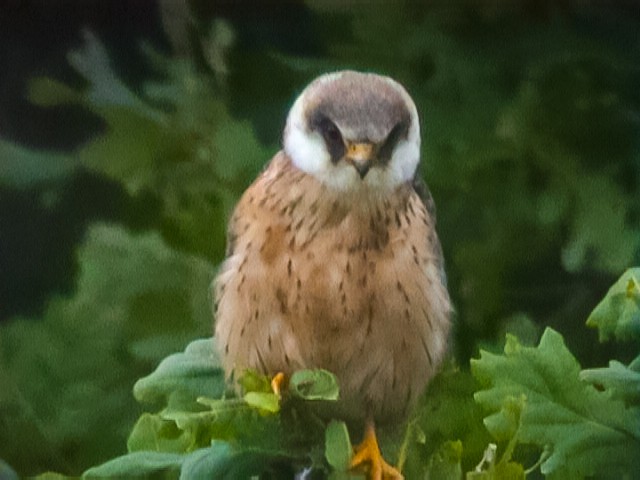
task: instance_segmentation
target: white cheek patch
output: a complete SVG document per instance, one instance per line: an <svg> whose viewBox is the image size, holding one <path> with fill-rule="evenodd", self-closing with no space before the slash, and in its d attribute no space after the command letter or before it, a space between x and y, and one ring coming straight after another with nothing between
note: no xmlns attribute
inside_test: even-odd
<svg viewBox="0 0 640 480"><path fill-rule="evenodd" d="M372 168L365 178L365 182L370 187L384 191L392 190L399 185L412 181L414 177L420 158L420 151L419 144L411 140L403 140L396 146L386 167Z"/></svg>
<svg viewBox="0 0 640 480"><path fill-rule="evenodd" d="M331 165L331 159L323 141L318 135L308 134L296 126L288 130L284 143L284 148L285 152L291 159L294 165L305 172L315 176L327 170Z"/></svg>
<svg viewBox="0 0 640 480"><path fill-rule="evenodd" d="M413 180L420 158L420 145L414 138L400 141L394 150L388 166L389 174L392 180L395 184L399 184Z"/></svg>
<svg viewBox="0 0 640 480"><path fill-rule="evenodd" d="M327 171L331 165L331 161L330 156L321 137L317 134L307 131L304 110L303 94L294 103L288 116L285 129L284 142L284 150L296 167L309 174L316 176L320 173Z"/></svg>

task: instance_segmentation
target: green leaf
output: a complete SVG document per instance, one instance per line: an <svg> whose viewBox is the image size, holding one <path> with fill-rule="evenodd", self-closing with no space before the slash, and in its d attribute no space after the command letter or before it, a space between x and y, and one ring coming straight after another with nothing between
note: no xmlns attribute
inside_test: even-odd
<svg viewBox="0 0 640 480"><path fill-rule="evenodd" d="M137 421L132 430L127 441L127 448L129 452L144 451L183 453L192 449L196 444L191 432L180 429L174 421L165 419L161 415L157 414L144 413Z"/></svg>
<svg viewBox="0 0 640 480"><path fill-rule="evenodd" d="M70 52L67 56L69 64L90 83L90 88L87 94L87 106L92 107L97 110L105 106L119 106L134 109L146 116L155 120L161 120L159 112L151 108L139 99L134 92L121 81L112 67L107 50L97 37L89 30L84 30L82 34L84 43L79 49Z"/></svg>
<svg viewBox="0 0 640 480"><path fill-rule="evenodd" d="M628 405L640 406L640 371L632 369L617 361L614 360L609 362L609 366L606 368L588 369L581 372L580 377L583 380L604 389L609 392L612 398L623 400Z"/></svg>
<svg viewBox="0 0 640 480"><path fill-rule="evenodd" d="M366 480L365 474L346 471L345 472L334 470L328 475L327 480Z"/></svg>
<svg viewBox="0 0 640 480"><path fill-rule="evenodd" d="M598 328L600 341L605 341L615 338L619 340L640 340L640 268L633 268L626 271L614 285L610 288L605 297L596 307L587 319L587 326Z"/></svg>
<svg viewBox="0 0 640 480"><path fill-rule="evenodd" d="M107 314L115 315L122 324L120 332L128 337L128 347L131 354L143 353L142 360L156 362L172 352L179 350L193 338L210 331L211 320L209 286L214 270L212 265L200 257L182 253L171 248L157 232L139 233L135 234L120 226L101 224L96 224L89 229L86 241L80 251L80 260L83 264L83 273L78 282L78 294L92 308ZM137 349L137 345L148 343L152 338L158 340L155 349ZM110 324L114 329L116 325L113 320Z"/></svg>
<svg viewBox="0 0 640 480"><path fill-rule="evenodd" d="M526 476L523 466L516 462L507 462L505 463L500 463L487 470L469 472L465 475L467 480L524 480Z"/></svg>
<svg viewBox="0 0 640 480"><path fill-rule="evenodd" d="M235 158L239 160L232 162L216 162L216 173L223 182L232 182L248 171L256 171L274 152L258 142L250 123L245 121L238 121L230 117L225 121L220 122L214 136L213 143L213 154L215 159L226 159Z"/></svg>
<svg viewBox="0 0 640 480"><path fill-rule="evenodd" d="M202 397L197 400L201 407L200 410L183 410L175 408L167 408L160 413L161 418L171 421L191 439L192 444L202 447L210 444L212 440L236 441L247 447L256 447L274 450L280 449L283 442L283 430L279 415L266 415L259 409L248 405L242 398L218 399L212 399Z"/></svg>
<svg viewBox="0 0 640 480"><path fill-rule="evenodd" d="M267 393L272 392L271 382L268 376L260 373L253 369L246 369L238 380L238 384L242 387L243 392L258 392Z"/></svg>
<svg viewBox="0 0 640 480"><path fill-rule="evenodd" d="M510 462L500 462L496 465L495 472L493 478L497 480L524 480L526 476L526 473L522 464L515 462L508 461Z"/></svg>
<svg viewBox="0 0 640 480"><path fill-rule="evenodd" d="M416 410L407 430L399 456L399 460L406 478L424 478L427 474L427 460L447 442L458 438L464 447L462 451L461 465L462 471L467 471L477 464L491 438L483 423L484 411L473 399L473 395L479 386L468 369L460 369L452 362L447 362L441 369L438 375L432 379Z"/></svg>
<svg viewBox="0 0 640 480"><path fill-rule="evenodd" d="M85 472L82 477L84 479L112 479L117 478L140 479L177 479L182 465L185 460L184 455L170 453L148 452L133 452L109 461L101 465L91 468Z"/></svg>
<svg viewBox="0 0 640 480"><path fill-rule="evenodd" d="M175 402L179 399L191 404L195 403L198 397L205 397L216 398L222 395L225 388L224 375L213 340L209 338L196 340L190 343L183 353L173 354L163 359L154 372L136 382L134 386L134 395L137 400L144 403L160 403L169 404L171 400Z"/></svg>
<svg viewBox="0 0 640 480"><path fill-rule="evenodd" d="M339 393L339 388L336 377L330 372L319 368L314 370L300 370L295 372L291 377L289 381L289 388L292 395L307 400L325 400L334 401L338 399Z"/></svg>
<svg viewBox="0 0 640 480"><path fill-rule="evenodd" d="M0 460L0 479L5 480L18 480L18 476L15 472L6 462L1 459Z"/></svg>
<svg viewBox="0 0 640 480"><path fill-rule="evenodd" d="M275 393L259 392L248 392L243 397L245 402L250 406L257 409L272 413L277 413L280 409L280 399Z"/></svg>
<svg viewBox="0 0 640 480"><path fill-rule="evenodd" d="M50 107L62 104L78 103L82 101L82 94L63 83L47 77L38 77L30 80L28 86L28 98L34 104L41 107Z"/></svg>
<svg viewBox="0 0 640 480"><path fill-rule="evenodd" d="M83 166L114 181L121 183L131 195L139 194L146 189L152 190L161 174L167 166L162 164L162 160L170 164L172 155L179 146L174 136L176 132L168 132L164 124L137 111L120 105L115 106L109 105L100 109L99 113L109 127L105 133L94 141L85 143L78 153L78 159Z"/></svg>
<svg viewBox="0 0 640 480"><path fill-rule="evenodd" d="M344 422L332 420L328 425L325 432L325 457L330 466L334 469L341 472L346 472L349 468L353 451L347 426Z"/></svg>
<svg viewBox="0 0 640 480"><path fill-rule="evenodd" d="M462 478L462 469L461 464L463 448L461 441L448 441L441 445L436 452L432 454L428 461L426 478L434 480L458 480Z"/></svg>
<svg viewBox="0 0 640 480"><path fill-rule="evenodd" d="M266 469L270 461L280 457L280 454L252 449L238 449L225 442L213 442L210 448L197 450L186 457L179 480L215 479L224 480L249 480L253 475L258 475Z"/></svg>
<svg viewBox="0 0 640 480"><path fill-rule="evenodd" d="M633 260L640 246L640 232L629 225L627 218L630 213L626 206L627 203L618 185L606 176L583 176L579 190L575 193L577 208L571 219L572 235L562 252L563 265L570 272L579 271L591 263L601 271L616 273L628 266ZM626 205L621 208L620 202Z"/></svg>
<svg viewBox="0 0 640 480"><path fill-rule="evenodd" d="M506 441L517 435L521 423L520 418L526 404L526 395L520 395L519 397L509 396L505 397L499 411L486 417L484 421L485 426L492 434L495 439L499 441Z"/></svg>
<svg viewBox="0 0 640 480"><path fill-rule="evenodd" d="M78 480L82 477L74 476L69 476L55 472L45 472L33 477L29 477L33 480ZM13 480L13 478L5 478L0 475L0 479L5 480ZM19 478L16 475L16 480Z"/></svg>
<svg viewBox="0 0 640 480"><path fill-rule="evenodd" d="M611 399L605 392L601 392L580 380L580 366L565 346L560 334L548 328L543 334L538 347L522 347L514 337L508 338L504 356L481 351L481 358L472 361L473 374L484 389L475 394L475 400L492 413L484 423L498 439L513 431L513 421L503 408L515 399L524 399L518 427L514 434L518 442L536 445L551 452L541 465L541 470L544 475L565 471L578 472L583 475L599 475L614 472L630 472L639 467L640 435L640 415L637 409L628 409L623 402Z"/></svg>
<svg viewBox="0 0 640 480"><path fill-rule="evenodd" d="M37 151L28 149L0 138L0 187L23 188L32 187L40 183L58 181L67 178L75 171L79 162L71 156L45 151Z"/></svg>

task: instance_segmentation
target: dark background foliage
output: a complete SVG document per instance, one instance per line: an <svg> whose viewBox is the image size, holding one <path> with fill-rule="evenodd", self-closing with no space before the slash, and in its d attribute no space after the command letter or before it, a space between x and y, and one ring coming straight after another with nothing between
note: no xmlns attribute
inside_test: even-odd
<svg viewBox="0 0 640 480"><path fill-rule="evenodd" d="M191 338L211 334L206 290L224 251L225 220L234 202L264 164L277 151L287 110L298 92L318 73L346 67L389 74L405 85L417 103L423 126L423 172L438 205L438 224L457 313L454 354L463 368L480 347L496 349L507 330L532 343L546 324L560 331L584 366L604 364L607 358L630 356L607 345L594 348L596 335L582 328L587 315L624 269L640 261L640 11L635 2L553 1L316 2L90 1L4 0L0 5L0 390L0 456L26 474L51 469L73 473L120 451L137 408L129 394L133 381ZM35 439L43 446L36 455L27 445ZM98 409L102 417L86 419Z"/></svg>

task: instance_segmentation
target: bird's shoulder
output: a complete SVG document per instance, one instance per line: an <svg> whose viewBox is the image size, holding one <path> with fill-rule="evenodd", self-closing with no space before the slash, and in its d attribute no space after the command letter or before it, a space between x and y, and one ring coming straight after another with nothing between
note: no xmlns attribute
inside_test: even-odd
<svg viewBox="0 0 640 480"><path fill-rule="evenodd" d="M435 225L436 221L436 205L430 190L427 184L424 180L421 175L417 174L416 175L413 180L412 185L413 189L420 199L422 203L425 207L430 217L433 224Z"/></svg>
<svg viewBox="0 0 640 480"><path fill-rule="evenodd" d="M431 228L432 232L429 236L429 242L434 252L434 257L436 260L436 265L440 273L442 283L446 286L447 282L447 278L444 266L444 256L441 244L438 237L435 233L436 221L436 205L430 190L427 184L419 174L415 175L412 186L415 192L420 199L426 210L430 219Z"/></svg>

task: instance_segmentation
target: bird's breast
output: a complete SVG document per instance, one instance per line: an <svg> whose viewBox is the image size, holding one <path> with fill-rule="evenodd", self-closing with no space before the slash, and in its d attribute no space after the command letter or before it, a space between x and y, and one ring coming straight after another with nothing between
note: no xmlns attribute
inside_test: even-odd
<svg viewBox="0 0 640 480"><path fill-rule="evenodd" d="M271 180L239 204L234 222L236 231L234 251L224 264L217 281L217 315L216 334L228 372L249 367L273 374L279 371L290 373L300 368L326 368L338 376L345 405L353 410L347 416L368 410L381 417L397 414L415 401L444 353L449 319L449 298L441 280L439 252L433 244L433 225L420 199L409 191L399 192L397 198L381 198L378 203L358 209L350 208L349 203L328 197L300 180L275 190L272 182L284 179L273 175Z"/></svg>

